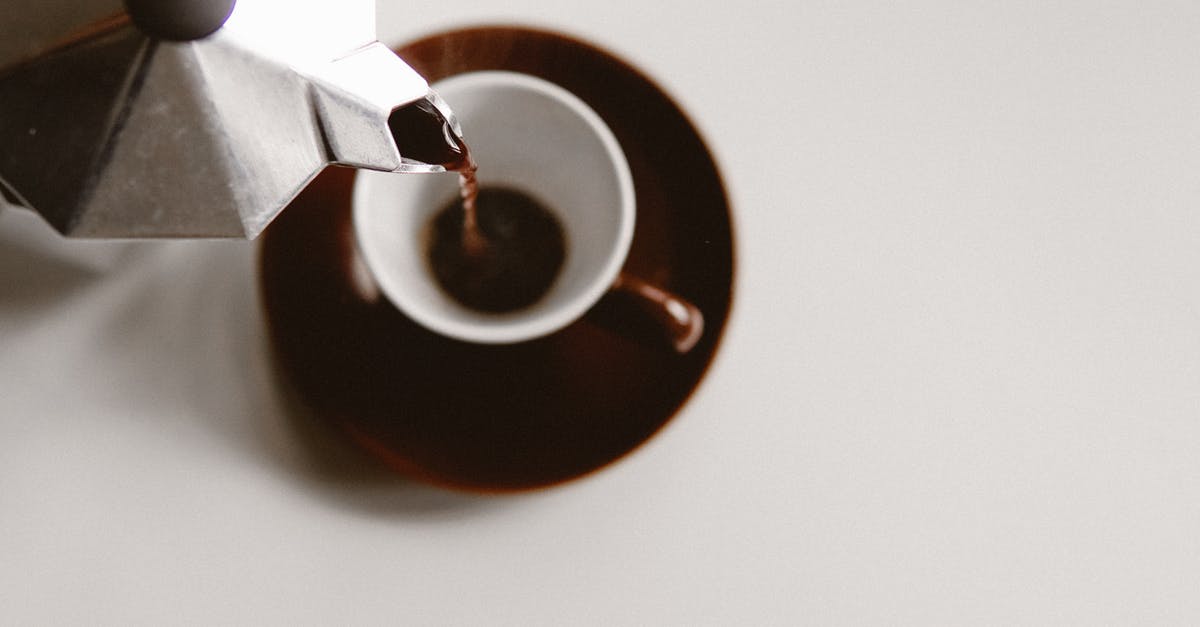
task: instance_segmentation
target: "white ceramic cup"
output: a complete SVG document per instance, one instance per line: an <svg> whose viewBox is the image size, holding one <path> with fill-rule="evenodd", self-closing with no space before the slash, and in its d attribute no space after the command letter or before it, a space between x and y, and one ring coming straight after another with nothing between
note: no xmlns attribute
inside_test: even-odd
<svg viewBox="0 0 1200 627"><path fill-rule="evenodd" d="M480 186L501 185L528 193L555 213L566 237L566 256L561 271L545 295L529 307L502 314L485 313L461 305L438 286L426 259L426 238L431 215L460 193L456 174L402 175L363 171L357 175L353 199L355 231L362 257L385 296L409 317L431 330L453 338L478 343L510 343L532 339L558 331L584 314L616 282L631 243L635 221L635 201L632 174L616 138L596 113L570 92L544 80L514 72L486 71L456 75L432 86L453 107L477 164Z"/></svg>

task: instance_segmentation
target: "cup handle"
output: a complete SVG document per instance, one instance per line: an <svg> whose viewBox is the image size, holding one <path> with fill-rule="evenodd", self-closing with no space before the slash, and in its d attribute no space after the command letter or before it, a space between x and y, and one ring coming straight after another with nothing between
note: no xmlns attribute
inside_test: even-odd
<svg viewBox="0 0 1200 627"><path fill-rule="evenodd" d="M676 294L626 273L621 273L613 284L611 290L602 300L596 319L605 327L618 327L618 332L630 331L630 325L625 324L633 309L642 322L651 322L654 328L652 334L664 338L677 353L685 354L694 348L703 335L704 323L703 314L695 305Z"/></svg>

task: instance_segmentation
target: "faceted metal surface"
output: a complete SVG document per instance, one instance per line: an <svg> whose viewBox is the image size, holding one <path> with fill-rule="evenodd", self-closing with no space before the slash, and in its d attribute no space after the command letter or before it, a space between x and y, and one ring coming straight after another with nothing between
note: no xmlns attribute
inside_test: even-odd
<svg viewBox="0 0 1200 627"><path fill-rule="evenodd" d="M374 0L240 0L226 25L206 39L182 43L152 41L119 17L97 31L11 67L0 75L0 180L10 201L41 213L59 232L75 237L255 237L319 171L329 163L387 171L438 172L444 168L401 158L386 122L394 109L430 95L426 81L374 38Z"/></svg>

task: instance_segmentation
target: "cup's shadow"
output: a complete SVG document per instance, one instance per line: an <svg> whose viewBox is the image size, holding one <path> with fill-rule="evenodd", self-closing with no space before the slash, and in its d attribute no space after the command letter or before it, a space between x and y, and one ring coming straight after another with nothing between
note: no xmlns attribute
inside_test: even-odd
<svg viewBox="0 0 1200 627"><path fill-rule="evenodd" d="M212 366L226 368L237 363L237 370L225 379L226 386L240 382L252 404L242 411L243 418L258 423L253 427L256 437L246 438L246 431L241 425L229 424L223 429L231 439L230 444L267 463L283 478L308 494L338 508L371 516L389 518L453 519L504 506L506 499L443 490L410 479L387 467L357 446L336 426L310 408L282 372L268 340L263 306L256 292L256 298L247 299L253 306L238 307L240 320L231 320L217 328L227 336L222 342L224 358ZM201 395L208 400L208 413L215 417L227 413L213 399L228 393L228 389L212 389ZM211 342L215 339L206 333L202 341Z"/></svg>
<svg viewBox="0 0 1200 627"><path fill-rule="evenodd" d="M275 365L273 356L268 354L270 374L283 417L292 437L293 443L301 449L304 458L290 462L290 469L304 487L324 499L349 508L374 515L440 518L455 518L511 504L518 496L501 497L471 494L437 488L403 477L351 442L345 433L319 416L304 403L300 396Z"/></svg>
<svg viewBox="0 0 1200 627"><path fill-rule="evenodd" d="M124 296L117 310L112 312L101 335L115 339L105 349L113 363L136 370L133 377L157 385L156 393L170 405L188 406L190 415L204 417L207 428L222 444L250 458L252 462L319 499L341 508L377 516L456 517L489 505L490 500L438 490L411 481L377 464L369 455L351 445L343 434L311 413L279 373L268 343L263 309L253 285L253 259L219 248L209 250L203 245L155 260L162 266L155 277ZM169 283L186 283L187 290L169 290ZM157 372L167 363L176 374ZM150 360L146 354L160 353Z"/></svg>

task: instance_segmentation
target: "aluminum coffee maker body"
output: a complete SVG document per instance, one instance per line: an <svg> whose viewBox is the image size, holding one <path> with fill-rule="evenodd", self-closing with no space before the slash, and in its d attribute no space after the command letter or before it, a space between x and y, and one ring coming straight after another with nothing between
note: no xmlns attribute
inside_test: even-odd
<svg viewBox="0 0 1200 627"><path fill-rule="evenodd" d="M328 164L401 172L439 172L445 168L404 158L387 123L393 110L427 98L458 130L452 115L421 76L375 38L375 0L30 0L0 18L0 189L8 203L36 211L63 235L92 238L181 237L254 238Z"/></svg>

